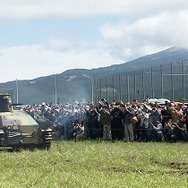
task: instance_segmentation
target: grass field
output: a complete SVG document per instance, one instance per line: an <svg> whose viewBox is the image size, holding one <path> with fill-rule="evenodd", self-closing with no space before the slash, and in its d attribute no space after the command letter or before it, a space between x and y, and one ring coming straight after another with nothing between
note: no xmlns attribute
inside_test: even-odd
<svg viewBox="0 0 188 188"><path fill-rule="evenodd" d="M82 142L64 141L53 141L50 150L37 150L31 151L25 150L21 150L21 152L8 152L4 150L0 152L0 187L8 188L9 187L38 187L93 187L133 187L137 188L150 187L188 187L188 143L136 143L114 142L86 141Z"/></svg>

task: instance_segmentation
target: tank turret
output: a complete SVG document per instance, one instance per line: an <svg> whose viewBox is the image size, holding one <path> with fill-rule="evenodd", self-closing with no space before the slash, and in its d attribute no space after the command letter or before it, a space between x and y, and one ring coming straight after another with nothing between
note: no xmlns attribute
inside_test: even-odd
<svg viewBox="0 0 188 188"><path fill-rule="evenodd" d="M12 110L12 103L11 98L9 94L0 94L0 112L11 112Z"/></svg>

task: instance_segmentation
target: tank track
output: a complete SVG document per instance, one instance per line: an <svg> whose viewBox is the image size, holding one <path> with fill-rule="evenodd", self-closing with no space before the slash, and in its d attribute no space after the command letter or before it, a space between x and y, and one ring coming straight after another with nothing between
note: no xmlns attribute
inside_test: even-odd
<svg viewBox="0 0 188 188"><path fill-rule="evenodd" d="M49 149L51 145L52 137L52 130L45 130L42 135L42 138L43 142L41 146L41 148L45 149Z"/></svg>

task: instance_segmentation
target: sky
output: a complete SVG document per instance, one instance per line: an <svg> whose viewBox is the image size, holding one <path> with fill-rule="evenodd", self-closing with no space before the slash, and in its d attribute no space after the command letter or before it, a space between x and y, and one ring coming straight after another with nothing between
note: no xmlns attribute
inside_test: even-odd
<svg viewBox="0 0 188 188"><path fill-rule="evenodd" d="M0 0L0 83L16 80L28 80L43 76L47 76L53 74L58 74L70 69L80 68L89 69L109 66L113 64L121 64L135 59L142 56L158 52L171 47L175 47L188 48L188 0L82 0Z"/></svg>

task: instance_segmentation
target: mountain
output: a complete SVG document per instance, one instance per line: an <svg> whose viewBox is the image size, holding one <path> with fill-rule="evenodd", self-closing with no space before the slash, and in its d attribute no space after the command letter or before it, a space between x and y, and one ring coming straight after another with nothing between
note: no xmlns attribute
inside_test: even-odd
<svg viewBox="0 0 188 188"><path fill-rule="evenodd" d="M116 65L112 65L107 67L95 69L92 70L94 76L95 75L100 76L104 76L106 71L107 74L122 74L122 73L134 71L144 69L161 65L164 65L172 63L176 63L188 58L188 49L187 49L172 47L160 52L153 54L144 56L139 58L132 61L127 62L122 64Z"/></svg>
<svg viewBox="0 0 188 188"><path fill-rule="evenodd" d="M162 87L165 87L163 92L165 97L173 98L177 100L184 92L186 93L188 87L186 83L186 77L179 76L179 77L162 76L164 85L161 84L161 69L160 65L162 65L162 69L163 73L182 73L182 66L185 74L188 69L186 62L182 65L182 60L188 59L188 49L177 48L173 47L157 53L141 57L132 61L117 65L113 65L106 67L88 70L84 69L74 69L63 72L62 73L38 78L31 80L19 80L16 85L16 81L13 81L4 83L0 83L0 92L8 92L12 95L13 103L17 102L25 104L31 104L35 103L38 104L44 101L48 103L56 101L59 101L63 103L72 102L73 99L80 101L91 101L91 95L95 101L101 97L105 97L111 100L114 98L118 99L122 98L124 101L129 99L130 100L136 97L141 100L148 95L160 97L162 92ZM129 94L127 88L127 74L129 77ZM19 89L18 96L16 87L17 85ZM172 70L171 69L171 63L173 63ZM181 87L181 83L186 84Z"/></svg>

